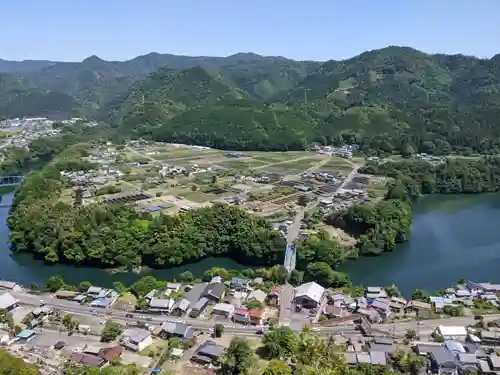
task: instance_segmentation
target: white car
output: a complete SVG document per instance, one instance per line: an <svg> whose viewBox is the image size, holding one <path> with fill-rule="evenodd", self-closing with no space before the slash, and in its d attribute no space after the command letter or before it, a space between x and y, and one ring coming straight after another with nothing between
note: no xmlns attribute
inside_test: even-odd
<svg viewBox="0 0 500 375"><path fill-rule="evenodd" d="M311 331L314 332L320 332L320 329L315 327L316 328L312 328Z"/></svg>

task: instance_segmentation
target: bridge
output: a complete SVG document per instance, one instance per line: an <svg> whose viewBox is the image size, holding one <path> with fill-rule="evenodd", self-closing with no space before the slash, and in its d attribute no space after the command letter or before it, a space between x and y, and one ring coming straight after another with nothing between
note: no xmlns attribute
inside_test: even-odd
<svg viewBox="0 0 500 375"><path fill-rule="evenodd" d="M290 273L291 271L295 269L296 265L296 248L295 244L287 244L287 246L285 252L284 266L286 270Z"/></svg>
<svg viewBox="0 0 500 375"><path fill-rule="evenodd" d="M24 179L24 176L3 176L1 177L0 178L0 187L16 186L22 183Z"/></svg>

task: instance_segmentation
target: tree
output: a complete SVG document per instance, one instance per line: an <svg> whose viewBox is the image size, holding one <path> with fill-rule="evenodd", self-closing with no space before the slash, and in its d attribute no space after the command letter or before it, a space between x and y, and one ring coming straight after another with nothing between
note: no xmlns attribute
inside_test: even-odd
<svg viewBox="0 0 500 375"><path fill-rule="evenodd" d="M303 207L307 206L308 200L307 196L303 194L298 197L298 204Z"/></svg>
<svg viewBox="0 0 500 375"><path fill-rule="evenodd" d="M227 349L222 361L223 364L222 369L223 373L230 375L250 375L256 363L254 352L249 343L244 338L236 337L231 340L230 346Z"/></svg>
<svg viewBox="0 0 500 375"><path fill-rule="evenodd" d="M114 340L122 333L122 329L120 325L116 323L111 320L107 320L101 333L101 342L110 342Z"/></svg>
<svg viewBox="0 0 500 375"><path fill-rule="evenodd" d="M211 180L211 182L214 186L217 182L217 177L216 175L212 175Z"/></svg>
<svg viewBox="0 0 500 375"><path fill-rule="evenodd" d="M343 273L334 271L332 269L327 263L323 262L316 262L308 265L305 274L305 278L309 281L314 281L321 285L325 287L342 287L350 285L350 281L347 275Z"/></svg>
<svg viewBox="0 0 500 375"><path fill-rule="evenodd" d="M249 309L259 309L263 307L263 305L260 301L254 300L247 300L249 301L245 301L245 306Z"/></svg>
<svg viewBox="0 0 500 375"><path fill-rule="evenodd" d="M117 281L113 283L113 288L121 295L122 295L128 291L128 289L122 282L118 281Z"/></svg>
<svg viewBox="0 0 500 375"><path fill-rule="evenodd" d="M138 297L144 297L150 292L155 289L159 289L163 288L166 284L165 282L158 281L155 277L151 276L145 276L139 280L134 283L130 288L133 293Z"/></svg>
<svg viewBox="0 0 500 375"><path fill-rule="evenodd" d="M295 285L299 285L303 283L304 273L304 272L293 269L290 273L289 280L290 284Z"/></svg>
<svg viewBox="0 0 500 375"><path fill-rule="evenodd" d="M220 324L215 324L214 329L214 336L217 338L221 337L224 331L224 325Z"/></svg>
<svg viewBox="0 0 500 375"><path fill-rule="evenodd" d="M62 323L69 331L72 326L73 320L73 317L71 315L67 314L63 316Z"/></svg>
<svg viewBox="0 0 500 375"><path fill-rule="evenodd" d="M428 302L430 301L429 296L430 298L430 294L427 292L421 289L416 288L412 294L412 300L415 300L424 302Z"/></svg>
<svg viewBox="0 0 500 375"><path fill-rule="evenodd" d="M31 291L37 291L38 289L38 285L35 283L31 283L30 288Z"/></svg>
<svg viewBox="0 0 500 375"><path fill-rule="evenodd" d="M21 359L13 356L6 350L0 348L0 375L39 375L39 371L37 369L35 365L28 364Z"/></svg>
<svg viewBox="0 0 500 375"><path fill-rule="evenodd" d="M269 358L290 358L294 356L297 350L298 344L297 336L295 334L289 327L279 327L265 333L263 340L264 347L266 354Z"/></svg>
<svg viewBox="0 0 500 375"><path fill-rule="evenodd" d="M88 281L82 281L78 286L78 290L81 292L85 292L93 285Z"/></svg>
<svg viewBox="0 0 500 375"><path fill-rule="evenodd" d="M403 373L409 373L414 375L418 374L420 370L424 367L426 363L426 359L412 352L397 351L397 352L393 354L393 360L395 367Z"/></svg>
<svg viewBox="0 0 500 375"><path fill-rule="evenodd" d="M179 276L180 281L185 282L192 282L194 279L195 278L192 272L187 270L187 271L182 272Z"/></svg>
<svg viewBox="0 0 500 375"><path fill-rule="evenodd" d="M61 276L51 276L47 281L45 289L49 292L53 293L57 291L65 286L65 282Z"/></svg>
<svg viewBox="0 0 500 375"><path fill-rule="evenodd" d="M413 329L407 329L405 333L405 338L409 340L413 340L418 339L416 331Z"/></svg>
<svg viewBox="0 0 500 375"><path fill-rule="evenodd" d="M388 296L393 297L400 297L401 295L401 293L398 288L395 284L392 284L392 285L384 287L384 289L388 295Z"/></svg>
<svg viewBox="0 0 500 375"><path fill-rule="evenodd" d="M292 373L292 369L287 364L282 361L278 360L275 359L270 361L267 366L263 373L263 375L291 375Z"/></svg>

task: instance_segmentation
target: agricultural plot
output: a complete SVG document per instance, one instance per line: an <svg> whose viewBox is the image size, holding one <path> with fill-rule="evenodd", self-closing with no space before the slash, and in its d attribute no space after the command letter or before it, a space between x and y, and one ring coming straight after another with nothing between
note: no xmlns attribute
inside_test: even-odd
<svg viewBox="0 0 500 375"><path fill-rule="evenodd" d="M325 158L324 157L315 155L317 156L298 158L298 159L267 166L263 167L262 170L268 172L274 172L281 173L285 175L289 175L300 174L309 169L313 167Z"/></svg>
<svg viewBox="0 0 500 375"><path fill-rule="evenodd" d="M333 157L331 157L331 159L319 168L318 167L318 171L324 172L328 172L332 173L335 172L340 174L346 176L352 171L353 168L354 167L345 160L341 158Z"/></svg>

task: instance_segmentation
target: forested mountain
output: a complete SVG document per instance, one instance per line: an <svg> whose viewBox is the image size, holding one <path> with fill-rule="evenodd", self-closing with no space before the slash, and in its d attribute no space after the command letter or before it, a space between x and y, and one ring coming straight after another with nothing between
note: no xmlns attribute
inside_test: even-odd
<svg viewBox="0 0 500 375"><path fill-rule="evenodd" d="M78 105L74 98L64 93L47 90L29 84L25 79L9 74L0 73L0 118L12 118L26 116L32 116L54 114L63 114L70 115L78 112Z"/></svg>
<svg viewBox="0 0 500 375"><path fill-rule="evenodd" d="M16 63L0 61L0 69L10 69L23 77L25 83L36 85L52 95L62 93L71 96L78 104L80 112L119 125L121 133L204 144L227 148L243 148L278 149L302 147L311 141L332 142L356 142L368 153L414 152L447 153L453 149L462 152L500 152L500 54L488 60L460 55L427 54L410 48L394 46L368 52L344 61L303 62L277 57L267 57L246 53L225 57L194 57L167 55L153 53L123 62L111 62L92 56L79 63L60 63L39 62L41 68L35 70L33 61Z"/></svg>

